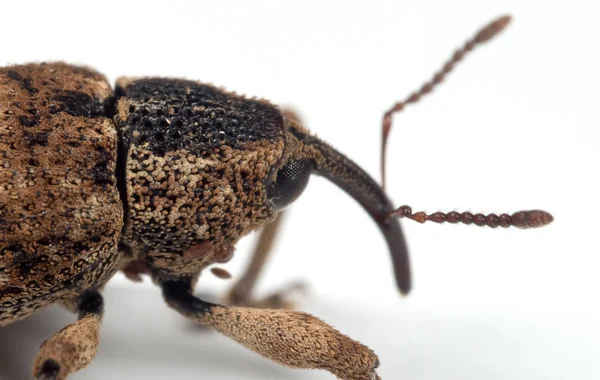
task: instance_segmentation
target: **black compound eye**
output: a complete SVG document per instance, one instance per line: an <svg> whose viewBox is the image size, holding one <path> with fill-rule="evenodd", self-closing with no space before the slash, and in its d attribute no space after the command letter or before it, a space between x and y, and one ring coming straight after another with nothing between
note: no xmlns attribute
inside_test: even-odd
<svg viewBox="0 0 600 380"><path fill-rule="evenodd" d="M267 196L275 209L281 209L289 205L299 197L307 185L312 168L310 162L303 160L297 160L289 163L278 170L275 181L268 186Z"/></svg>

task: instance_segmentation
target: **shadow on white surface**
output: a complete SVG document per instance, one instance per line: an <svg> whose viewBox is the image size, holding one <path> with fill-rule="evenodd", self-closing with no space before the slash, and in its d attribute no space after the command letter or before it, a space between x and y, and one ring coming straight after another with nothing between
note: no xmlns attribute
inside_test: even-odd
<svg viewBox="0 0 600 380"><path fill-rule="evenodd" d="M306 310L328 321L342 331L367 344L379 354L382 363L380 374L384 380L407 379L541 379L599 379L597 337L570 334L568 329L545 327L530 321L515 321L499 315L456 314L445 311L417 310L413 304L399 300L397 305L385 306L363 304L323 296L320 300L314 299L305 306ZM216 333L198 328L163 305L158 289L142 286L109 286L105 292L106 314L98 357L89 368L73 376L74 379L199 379L334 379L328 372L289 370L264 359ZM56 307L52 307L28 319L0 329L0 380L28 379L31 363L41 341L73 320L74 316Z"/></svg>

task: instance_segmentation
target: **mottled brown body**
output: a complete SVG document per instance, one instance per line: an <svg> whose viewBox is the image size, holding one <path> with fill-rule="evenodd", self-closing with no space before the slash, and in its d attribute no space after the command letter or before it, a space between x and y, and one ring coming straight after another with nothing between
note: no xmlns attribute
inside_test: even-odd
<svg viewBox="0 0 600 380"><path fill-rule="evenodd" d="M33 377L59 380L88 365L96 354L102 313L102 299L98 291L120 267L134 280L142 273L149 273L158 284L174 283L193 284L206 265L229 260L239 238L276 218L277 212L295 199L306 185L313 162L318 170L326 168L352 188L357 184L351 176L359 173L346 163L337 166L300 140L306 132L300 124L266 101L247 99L204 84L183 80L154 78L120 79L114 95L103 76L89 69L57 63L8 67L0 70L0 178L3 184L0 190L0 325L11 323L57 301L80 313L80 320L63 329L43 344L33 366ZM256 351L288 366L326 369L348 378L372 378L376 357L368 348L347 338L324 323L305 314L230 308L216 309L198 322L212 321L213 327ZM273 325L276 331L286 330L289 337L280 337L269 329L253 331L254 321ZM235 327L242 317L251 323ZM289 345L297 354L283 352ZM371 179L367 187L377 187Z"/></svg>
<svg viewBox="0 0 600 380"><path fill-rule="evenodd" d="M398 217L424 221L527 228L541 227L553 221L550 214L540 210L515 212L511 215L413 212L407 205L396 210L379 184L354 162L306 130L293 112L282 112L267 101L244 98L209 85L181 79L147 78L118 80L114 94L103 76L87 68L55 63L0 68L0 326L16 321L55 301L79 312L79 319L44 342L34 363L32 376L38 380L62 380L88 365L96 354L104 304L100 289L119 268L136 282L146 273L161 287L168 305L187 317L216 330L268 358L290 367L327 370L344 380L376 380L379 361L373 351L311 315L289 310L288 291L301 288L297 284L259 301L250 295L282 219L280 212L297 199L306 186L311 173L326 177L361 204L381 230L390 251L398 288L404 295L411 290L411 279L407 248ZM227 306L209 303L192 294L201 271L211 264L229 261L239 238L264 225L263 230L246 274L232 287ZM390 130L392 115L430 92L475 45L487 41L505 27L510 18L501 17L484 28L455 55L433 79L403 102L396 103L383 117L383 148ZM227 271L215 269L212 273L227 278Z"/></svg>
<svg viewBox="0 0 600 380"><path fill-rule="evenodd" d="M123 222L123 209L117 189L115 173L117 156L117 130L105 111L112 91L103 76L87 68L58 64L43 64L7 67L0 70L0 326L17 320L52 302L74 298L87 289L101 287L118 269L117 247Z"/></svg>
<svg viewBox="0 0 600 380"><path fill-rule="evenodd" d="M120 268L141 261L156 281L195 277L209 264L229 260L238 239L273 218L276 212L268 205L265 183L282 158L285 145L284 119L276 107L264 101L246 99L197 82L154 78L119 80L115 97L103 76L89 69L60 63L8 67L1 70L0 98L2 123L0 131L0 175L3 185L0 195L0 326L26 316L44 305L57 301L68 302L85 290L99 288ZM122 168L117 168L118 149ZM117 176L121 176L122 186L117 186ZM122 140L118 147L118 133Z"/></svg>
<svg viewBox="0 0 600 380"><path fill-rule="evenodd" d="M146 272L164 289L168 303L178 309L194 310L196 300L182 306L179 302L207 265L230 260L237 240L273 220L279 211L300 195L312 170L334 179L348 191L361 195L361 203L384 202L385 207L368 209L373 216L382 219L383 213L393 209L374 181L354 164L308 133L294 117L283 115L278 108L263 100L248 99L205 84L184 80L155 78L119 79L114 95L103 76L89 69L57 63L8 67L0 70L0 180L0 326L24 317L56 301L80 313L80 319L59 332L43 344L33 367L34 378L60 380L89 364L97 352L103 302L99 290L119 268L136 281ZM348 338L320 320L303 313L230 307L186 314L274 360L292 367L326 369L346 379L375 379L376 356L369 348ZM249 290L236 302L252 305L285 307L286 299L275 294L263 302L252 302ZM175 292L167 291L167 284L175 284ZM400 228L397 220L387 224ZM257 324L271 327L256 330Z"/></svg>

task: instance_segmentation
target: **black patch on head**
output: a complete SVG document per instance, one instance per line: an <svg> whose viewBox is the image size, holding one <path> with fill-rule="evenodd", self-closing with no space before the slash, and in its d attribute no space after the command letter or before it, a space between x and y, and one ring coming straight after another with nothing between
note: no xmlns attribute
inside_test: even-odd
<svg viewBox="0 0 600 380"><path fill-rule="evenodd" d="M55 113L59 111L63 111L73 116L96 117L105 116L105 104L84 93L77 91L61 90L57 92L54 98L59 104L53 106L58 108L50 109L51 113Z"/></svg>
<svg viewBox="0 0 600 380"><path fill-rule="evenodd" d="M216 148L226 145L237 148L251 141L283 138L284 132L283 119L278 109L268 103L247 99L226 93L214 87L184 80L156 78L135 81L124 89L119 87L115 93L130 99L129 118L120 122L120 126L125 132L123 136L127 144L141 145L149 141L149 148L154 154L163 155L169 151L184 149L195 151ZM140 134L133 138L134 130Z"/></svg>
<svg viewBox="0 0 600 380"><path fill-rule="evenodd" d="M30 93L36 93L39 91L33 87L31 78L24 78L20 76L20 74L15 71L10 70L6 73L9 78L13 80L18 81L21 87Z"/></svg>

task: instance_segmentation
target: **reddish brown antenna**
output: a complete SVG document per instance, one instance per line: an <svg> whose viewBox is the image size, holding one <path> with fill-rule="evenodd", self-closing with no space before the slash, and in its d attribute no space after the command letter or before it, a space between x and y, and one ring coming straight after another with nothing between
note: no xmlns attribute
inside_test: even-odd
<svg viewBox="0 0 600 380"><path fill-rule="evenodd" d="M461 61L467 53L471 52L478 44L487 42L503 30L510 21L510 16L506 15L493 21L476 33L474 37L466 42L463 47L458 49L439 71L435 73L431 80L422 85L419 90L414 92L403 101L395 103L389 110L385 112L382 122L382 142L381 165L381 174L382 188L385 189L385 164L387 140L392 127L392 115L403 110L406 105L416 103L424 96L430 93L437 85L443 81L447 74L453 70L455 65Z"/></svg>
<svg viewBox="0 0 600 380"><path fill-rule="evenodd" d="M512 226L523 229L536 228L544 226L552 222L554 217L549 213L541 210L533 210L519 211L512 214L505 214L497 215L492 213L486 215L479 213L475 214L468 212L449 212L451 213L436 212L432 214L427 214L424 212L419 212L413 213L410 206L402 206L388 215L390 217L407 218L422 223L429 221L436 223L443 223L447 222L452 224L461 223L469 225L474 224L478 226L486 226L494 228L499 227L507 228Z"/></svg>

